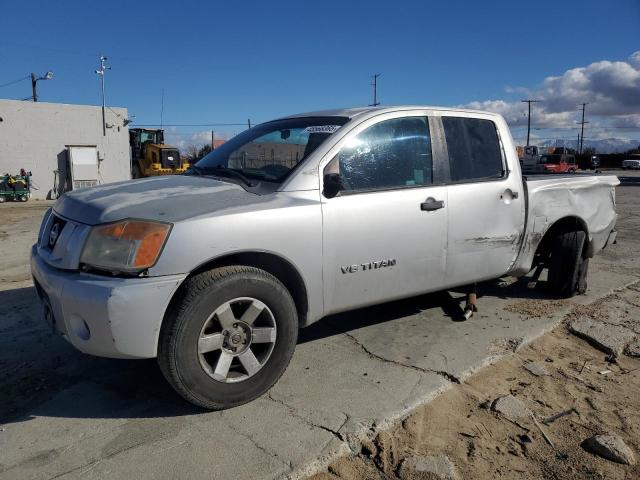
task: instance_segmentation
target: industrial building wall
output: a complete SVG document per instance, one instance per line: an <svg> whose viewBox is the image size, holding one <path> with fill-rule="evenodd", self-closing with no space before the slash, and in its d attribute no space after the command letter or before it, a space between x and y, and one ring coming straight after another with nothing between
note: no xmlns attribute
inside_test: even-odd
<svg viewBox="0 0 640 480"><path fill-rule="evenodd" d="M103 136L101 108L94 106L61 104L7 100L0 100L0 175L7 173L16 174L23 168L33 174L32 179L33 185L32 198L43 199L56 198L56 188L60 193L69 188L67 147L82 145L97 147L99 162L98 183L103 184L123 180L130 179L130 158L128 129L124 124L129 115L126 108L114 108L106 110L107 136Z"/></svg>

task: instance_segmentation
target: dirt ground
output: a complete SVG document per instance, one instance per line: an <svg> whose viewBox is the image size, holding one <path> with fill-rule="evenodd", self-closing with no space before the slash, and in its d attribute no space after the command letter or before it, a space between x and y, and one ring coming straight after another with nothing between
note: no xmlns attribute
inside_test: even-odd
<svg viewBox="0 0 640 480"><path fill-rule="evenodd" d="M5 203L0 208L0 243L2 258L0 272L0 282L5 288L7 283L19 282L30 279L29 266L29 254L30 246L35 243L42 218L45 212L53 203L48 201L32 201L25 203Z"/></svg>
<svg viewBox="0 0 640 480"><path fill-rule="evenodd" d="M631 466L614 463L589 453L580 445L584 440L596 434L617 434L636 452L640 452L640 359L621 355L614 364L607 361L607 355L569 333L566 325L562 325L516 353L483 370L416 411L394 430L381 433L365 446L358 455L340 459L329 466L327 470L314 476L312 480L351 479L440 478L400 468L405 460L414 456L447 456L454 465L460 478L531 479L640 479L640 465ZM617 323L632 318L636 328L640 321L640 291L637 284L587 306L579 306L567 315L566 322L578 316L585 316ZM518 398L533 412L539 426L531 419L509 421L488 407L495 398L508 394ZM535 376L522 367L527 361L544 365L549 375ZM572 409L571 413L547 424L543 421L551 416Z"/></svg>

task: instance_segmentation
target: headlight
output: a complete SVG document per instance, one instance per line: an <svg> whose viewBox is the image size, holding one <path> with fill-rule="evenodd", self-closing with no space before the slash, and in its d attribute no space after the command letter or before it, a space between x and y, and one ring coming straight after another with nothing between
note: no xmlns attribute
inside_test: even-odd
<svg viewBox="0 0 640 480"><path fill-rule="evenodd" d="M83 264L101 269L131 272L141 271L154 265L170 232L171 224L152 221L130 220L124 220L119 222L92 227L85 244L80 261Z"/></svg>

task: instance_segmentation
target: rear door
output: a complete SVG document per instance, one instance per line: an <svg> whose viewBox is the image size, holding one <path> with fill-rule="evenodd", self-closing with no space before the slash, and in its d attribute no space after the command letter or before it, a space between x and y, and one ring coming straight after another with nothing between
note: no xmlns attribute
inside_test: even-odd
<svg viewBox="0 0 640 480"><path fill-rule="evenodd" d="M446 233L446 187L434 185L433 159L429 121L425 113L396 112L369 119L340 141L320 166L323 180L329 174L339 175L343 187L337 196L328 196L324 188L322 196L323 233L323 277L326 314L366 305L409 296L439 288L444 280Z"/></svg>
<svg viewBox="0 0 640 480"><path fill-rule="evenodd" d="M441 116L447 159L448 238L445 282L447 286L454 286L498 277L506 273L517 254L520 237L524 223L524 206L521 176L509 171L506 155L497 126L491 118L476 118L457 116ZM516 162L514 150L512 159Z"/></svg>

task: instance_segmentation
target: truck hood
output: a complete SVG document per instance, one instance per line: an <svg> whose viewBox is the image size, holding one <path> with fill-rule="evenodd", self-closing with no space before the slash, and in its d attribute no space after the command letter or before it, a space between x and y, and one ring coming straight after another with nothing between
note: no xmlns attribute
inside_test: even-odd
<svg viewBox="0 0 640 480"><path fill-rule="evenodd" d="M81 223L93 225L121 220L127 218L134 218L163 221L172 223L191 218L213 213L231 207L235 207L263 201L261 196L248 192L238 185L205 177L178 175L161 176L108 184L65 193L54 205L54 211L62 216Z"/></svg>

